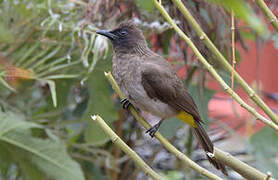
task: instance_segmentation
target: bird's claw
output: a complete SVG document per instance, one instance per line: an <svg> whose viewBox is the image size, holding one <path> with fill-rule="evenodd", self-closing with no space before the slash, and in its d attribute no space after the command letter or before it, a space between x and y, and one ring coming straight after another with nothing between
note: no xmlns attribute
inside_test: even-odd
<svg viewBox="0 0 278 180"><path fill-rule="evenodd" d="M123 108L126 109L128 109L131 104L127 98L125 98L121 100L120 103L121 103Z"/></svg>
<svg viewBox="0 0 278 180"><path fill-rule="evenodd" d="M156 132L158 131L160 124L159 123L155 125L147 130L145 133L149 133L149 135L153 138Z"/></svg>

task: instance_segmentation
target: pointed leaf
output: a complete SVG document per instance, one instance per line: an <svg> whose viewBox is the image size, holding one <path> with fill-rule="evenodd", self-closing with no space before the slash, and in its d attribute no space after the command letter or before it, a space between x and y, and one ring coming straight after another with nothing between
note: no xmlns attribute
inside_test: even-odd
<svg viewBox="0 0 278 180"><path fill-rule="evenodd" d="M46 81L49 86L51 94L54 107L57 107L57 102L56 89L55 82L51 80L46 80Z"/></svg>
<svg viewBox="0 0 278 180"><path fill-rule="evenodd" d="M92 144L96 145L100 145L108 141L109 137L105 135L105 134L100 127L95 124L94 122L90 121L90 115L94 114L98 114L102 116L108 123L108 124L112 122L117 119L117 112L113 103L112 96L113 92L110 88L109 84L106 79L104 75L104 70L99 70L99 69L103 69L107 70L110 66L111 62L105 61L106 64L98 65L98 69L96 69L95 69L89 77L89 78L86 82L88 86L89 90L89 102L86 110L84 114L82 119L90 122L88 126L88 128L85 133L85 137L86 141Z"/></svg>
<svg viewBox="0 0 278 180"><path fill-rule="evenodd" d="M74 161L70 157L67 153L65 145L61 142L50 140L44 140L37 138L32 137L30 130L31 127L41 127L36 124L24 121L24 116L16 115L12 113L8 113L0 112L0 143L9 149L13 149L9 153L22 154L27 161L29 161L41 171L51 178L59 180L83 180L84 177L79 165Z"/></svg>

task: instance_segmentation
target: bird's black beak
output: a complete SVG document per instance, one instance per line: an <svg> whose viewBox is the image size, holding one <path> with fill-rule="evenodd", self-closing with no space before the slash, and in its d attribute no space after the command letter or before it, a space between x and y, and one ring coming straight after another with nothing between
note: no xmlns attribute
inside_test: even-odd
<svg viewBox="0 0 278 180"><path fill-rule="evenodd" d="M118 37L109 31L107 30L99 30L97 31L96 32L96 33L104 36L110 39L110 40L114 40Z"/></svg>

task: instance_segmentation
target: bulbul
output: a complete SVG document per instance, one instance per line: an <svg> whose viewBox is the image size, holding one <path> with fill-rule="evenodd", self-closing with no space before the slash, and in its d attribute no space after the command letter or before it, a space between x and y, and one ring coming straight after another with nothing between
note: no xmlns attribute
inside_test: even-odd
<svg viewBox="0 0 278 180"><path fill-rule="evenodd" d="M126 98L122 102L124 107L127 108L130 103L135 107L161 118L161 121L146 131L153 137L163 120L175 116L182 121L190 125L203 148L207 152L213 153L214 148L212 143L207 134L202 126L202 121L197 108L191 96L184 87L182 82L178 77L176 73L171 66L165 59L148 48L146 41L141 30L136 27L131 21L125 21L119 25L116 29L110 31L106 30L100 30L96 32L99 34L105 36L111 40L114 49L113 64L113 75L121 90ZM227 176L227 172L225 166L216 160L207 156L209 161L218 169L220 169Z"/></svg>

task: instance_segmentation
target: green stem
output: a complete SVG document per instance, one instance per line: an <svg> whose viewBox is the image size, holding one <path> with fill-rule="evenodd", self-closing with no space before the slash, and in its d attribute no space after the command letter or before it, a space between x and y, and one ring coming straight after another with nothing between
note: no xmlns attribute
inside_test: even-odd
<svg viewBox="0 0 278 180"><path fill-rule="evenodd" d="M250 166L246 164L229 154L218 149L219 148L214 148L214 154L208 153L207 154L213 158L215 158L224 164L230 167L244 177L251 177L248 179L259 179L256 177L260 177L260 180L264 180L266 179L262 177L266 177L268 176L262 173ZM156 131L155 136L166 149L173 154L178 158L186 165L190 167L196 171L202 174L210 179L221 179L221 178L201 167L178 150L158 132L157 133ZM108 79L114 90L119 96L122 100L123 99L125 98L114 79L110 72L109 73L105 73L106 78ZM148 130L151 126L148 122L139 116L135 109L131 106L129 108L130 111L138 122ZM270 180L275 180L271 178L270 178Z"/></svg>
<svg viewBox="0 0 278 180"><path fill-rule="evenodd" d="M67 63L63 64L55 66L56 67L52 67L49 69L47 69L36 75L36 77L40 78L44 77L49 74L62 69L75 65L81 63L81 61L73 61L75 62Z"/></svg>
<svg viewBox="0 0 278 180"><path fill-rule="evenodd" d="M242 87L249 96L265 113L272 120L277 124L278 124L278 117L264 102L255 92L245 81L237 72L233 70L232 66L230 65L226 59L215 46L212 42L204 32L196 21L185 6L184 5L181 0L173 0L173 1L179 9L186 19L192 26L193 28L200 37L200 39L204 41L205 45L210 49L212 53L216 56L216 60L223 65L223 66L227 71L231 73L234 72L234 77L235 79ZM161 13L164 11L167 13L159 3L155 2L155 0L153 0L157 8ZM278 23L277 18L274 22ZM254 0L257 1L262 1L260 0ZM169 16L170 20L172 19Z"/></svg>
<svg viewBox="0 0 278 180"><path fill-rule="evenodd" d="M40 41L38 41L38 42L26 51L22 57L23 58L20 58L17 62L16 60L15 66L19 67L22 63L23 62L38 48L40 44Z"/></svg>
<svg viewBox="0 0 278 180"><path fill-rule="evenodd" d="M240 174L245 178L251 180L265 180L267 177L267 175L250 166L239 160L235 158L228 153L224 152L217 148L215 148L214 157L224 164L230 167L234 170ZM269 180L274 180L274 179L270 177Z"/></svg>
<svg viewBox="0 0 278 180"><path fill-rule="evenodd" d="M41 72L49 69L55 66L55 65L60 63L68 59L67 58L67 57L64 56L64 57L59 58L52 61L53 62L47 63L47 64L36 69L36 72L37 74Z"/></svg>
<svg viewBox="0 0 278 180"><path fill-rule="evenodd" d="M155 136L166 149L173 154L179 159L186 165L190 167L196 171L209 178L210 179L216 180L220 180L221 178L212 173L205 169L201 167L185 155L177 149L166 139L158 132L157 133L156 131ZM109 72L110 73L105 73L106 78L108 79L114 90L119 96L122 100L123 99L125 98L123 94L119 88L113 77L111 73ZM152 126L149 123L139 116L135 109L131 106L129 109L135 118L141 125L147 129L148 129Z"/></svg>
<svg viewBox="0 0 278 180"><path fill-rule="evenodd" d="M49 50L53 47L47 47L47 48L43 50L39 53L34 56L30 59L28 59L24 61L21 62L24 64L20 64L18 65L22 68L27 68L31 65L37 61L39 61L39 59L49 52Z"/></svg>
<svg viewBox="0 0 278 180"><path fill-rule="evenodd" d="M278 20L277 18L267 6L263 0L255 0L255 2L267 18L270 22L276 31L278 32Z"/></svg>
<svg viewBox="0 0 278 180"><path fill-rule="evenodd" d="M44 63L51 58L57 54L57 53L61 48L61 46L58 46L58 47L53 50L54 51L48 52L48 53L47 55L38 61L33 64L28 68L33 69L34 69L34 70Z"/></svg>
<svg viewBox="0 0 278 180"><path fill-rule="evenodd" d="M159 180L164 179L152 169L140 158L138 154L131 149L127 144L125 144L123 140L109 127L100 116L96 115L91 117L102 129L110 138L114 144L115 144L131 158L145 173L147 175L151 177L156 180Z"/></svg>
<svg viewBox="0 0 278 180"><path fill-rule="evenodd" d="M226 92L232 96L239 104L258 119L269 126L278 131L278 127L277 125L260 114L252 107L250 106L241 99L238 94L233 91L225 82L219 75L216 71L206 60L201 54L193 43L183 32L175 23L160 3L155 0L153 0L154 4L163 16L173 28L183 39L191 48L198 58L200 62L204 65L211 74L223 88ZM255 97L255 93L252 89L252 93L253 91L252 97ZM208 37L204 33L202 37ZM233 71L232 67L228 64L231 68ZM237 73L235 72L234 76Z"/></svg>

